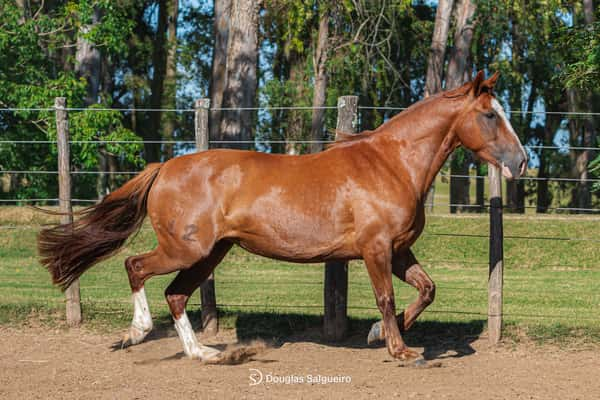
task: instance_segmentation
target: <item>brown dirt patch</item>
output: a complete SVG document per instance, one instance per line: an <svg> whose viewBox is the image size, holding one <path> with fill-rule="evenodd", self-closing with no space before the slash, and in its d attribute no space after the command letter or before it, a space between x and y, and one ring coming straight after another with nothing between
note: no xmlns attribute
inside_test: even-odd
<svg viewBox="0 0 600 400"><path fill-rule="evenodd" d="M89 399L137 398L150 399L177 398L236 398L295 398L340 399L396 396L400 398L431 399L507 398L542 399L596 399L600 397L600 348L566 350L551 346L538 346L531 344L504 344L496 348L489 348L484 337L462 347L445 344L425 349L430 368L405 366L389 358L384 347L366 348L358 344L364 339L354 338L339 346L326 345L302 335L280 346L264 348L249 361L240 365L207 365L184 358L178 340L171 331L159 332L143 344L123 350L114 350L113 345L121 335L117 333L109 335L80 330L1 327L0 332L0 399L84 398ZM205 343L224 346L235 342L235 334L227 332ZM315 384L316 376L338 377L342 381L350 377L350 383ZM263 376L263 383L250 386L251 378L259 380L257 369ZM281 383L267 382L269 375L276 380Z"/></svg>

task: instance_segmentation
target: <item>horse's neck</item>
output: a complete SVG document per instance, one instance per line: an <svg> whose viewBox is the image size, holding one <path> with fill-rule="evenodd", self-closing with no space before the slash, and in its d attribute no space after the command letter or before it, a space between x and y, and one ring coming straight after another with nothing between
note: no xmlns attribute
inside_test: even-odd
<svg viewBox="0 0 600 400"><path fill-rule="evenodd" d="M414 187L423 201L435 177L458 144L458 140L452 130L452 126L458 114L458 109L436 112L425 106L420 109L416 109L409 114L401 115L391 120L379 129L384 133L380 137L385 141L386 151L392 163L403 165L409 173Z"/></svg>

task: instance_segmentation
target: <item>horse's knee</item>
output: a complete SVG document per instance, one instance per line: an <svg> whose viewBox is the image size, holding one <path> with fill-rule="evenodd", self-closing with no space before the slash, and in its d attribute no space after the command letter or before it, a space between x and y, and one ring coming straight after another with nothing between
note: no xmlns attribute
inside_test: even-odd
<svg viewBox="0 0 600 400"><path fill-rule="evenodd" d="M424 286L421 296L422 300L425 305L429 305L433 302L435 298L436 288L435 284L432 282L430 282Z"/></svg>
<svg viewBox="0 0 600 400"><path fill-rule="evenodd" d="M127 272L131 288L133 292L139 291L143 286L146 276L143 270L143 265L140 256L130 256L125 261L125 268Z"/></svg>
<svg viewBox="0 0 600 400"><path fill-rule="evenodd" d="M189 296L181 294L177 294L172 291L170 286L165 291L165 297L170 310L172 315L174 319L178 320L185 311L186 306Z"/></svg>

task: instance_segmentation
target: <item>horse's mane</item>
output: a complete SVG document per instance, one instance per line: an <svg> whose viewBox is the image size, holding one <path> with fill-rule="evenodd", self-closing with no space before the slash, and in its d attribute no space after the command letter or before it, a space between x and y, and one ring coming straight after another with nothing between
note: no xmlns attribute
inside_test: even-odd
<svg viewBox="0 0 600 400"><path fill-rule="evenodd" d="M355 142L364 139L373 135L376 132L372 130L366 130L359 133L354 134L345 132L335 129L331 130L335 135L335 142L327 144L326 148L331 148L340 144L344 144L350 142Z"/></svg>
<svg viewBox="0 0 600 400"><path fill-rule="evenodd" d="M381 127L401 116L405 116L418 107L424 104L440 98L445 98L450 99L462 97L468 94L471 87L470 82L457 88L437 93L421 100L413 104L391 118L375 130L367 130L354 134L341 131L336 129L332 129L331 132L335 134L336 142L330 143L325 147L328 149L364 140L370 138L379 131Z"/></svg>

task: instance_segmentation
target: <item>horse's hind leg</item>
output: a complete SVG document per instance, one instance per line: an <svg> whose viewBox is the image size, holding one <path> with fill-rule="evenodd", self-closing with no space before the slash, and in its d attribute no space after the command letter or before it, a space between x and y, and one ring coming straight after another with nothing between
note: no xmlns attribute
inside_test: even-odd
<svg viewBox="0 0 600 400"><path fill-rule="evenodd" d="M182 343L185 354L190 358L196 358L206 361L216 357L221 353L217 350L199 343L193 330L185 310L186 305L191 294L206 280L230 249L232 244L228 242L222 241L215 244L214 248L208 256L196 263L189 269L181 270L165 291L165 296L174 320L176 330Z"/></svg>
<svg viewBox="0 0 600 400"><path fill-rule="evenodd" d="M435 285L431 279L416 259L412 251L409 250L400 254L396 254L393 258L392 271L395 276L414 287L418 290L419 294L418 298L401 313L397 317L398 324L401 331L405 331L409 329L424 309L432 303L435 297ZM369 343L385 339L385 332L381 322L377 322L372 326L367 339Z"/></svg>
<svg viewBox="0 0 600 400"><path fill-rule="evenodd" d="M132 292L132 299L134 310L132 321L129 330L125 335L122 341L122 347L141 343L150 332L153 326L150 312L144 288L144 282L151 276L168 273L180 268L180 264L178 264L165 255L159 247L151 252L140 255L129 257L125 260L125 267L128 274L129 281Z"/></svg>

